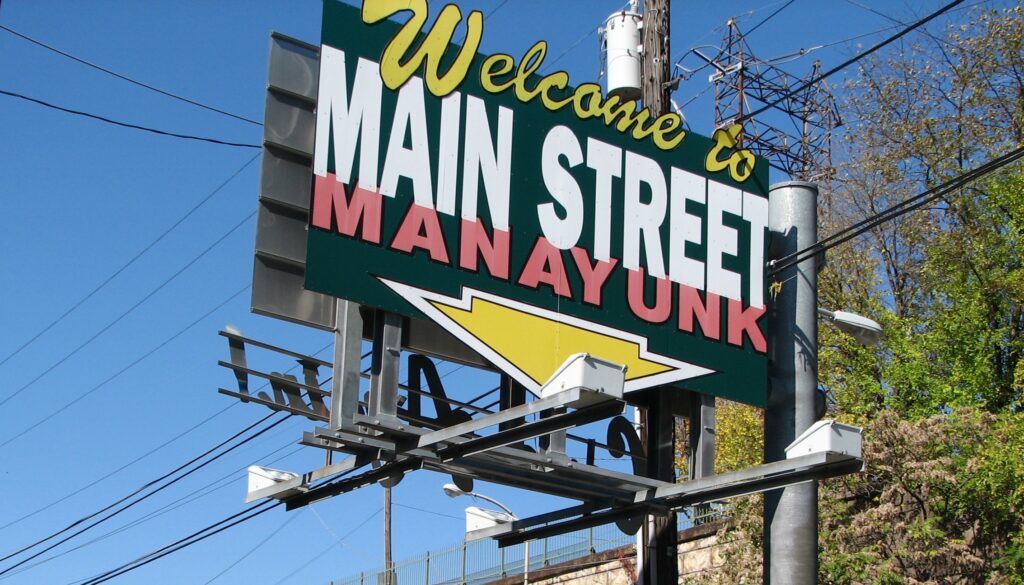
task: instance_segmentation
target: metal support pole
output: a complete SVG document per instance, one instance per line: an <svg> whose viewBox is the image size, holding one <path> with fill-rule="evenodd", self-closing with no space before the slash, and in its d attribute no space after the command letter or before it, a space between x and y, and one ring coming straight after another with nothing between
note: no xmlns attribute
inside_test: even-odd
<svg viewBox="0 0 1024 585"><path fill-rule="evenodd" d="M336 303L335 339L330 421L330 428L336 430L347 430L353 427L353 417L358 411L359 394L361 379L361 350L363 323L358 304L339 299Z"/></svg>
<svg viewBox="0 0 1024 585"><path fill-rule="evenodd" d="M697 393L690 393L689 420L689 479L693 480L714 475L715 471L716 437L716 411L715 396ZM702 524L708 516L711 504L702 504L691 509L693 525Z"/></svg>
<svg viewBox="0 0 1024 585"><path fill-rule="evenodd" d="M782 287L769 303L768 325L770 338L769 395L765 418L765 462L784 460L786 447L816 420L817 360L817 258L815 257L787 269L772 279ZM765 493L764 516L764 583L812 585L816 583L818 570L817 547L818 512L817 505L817 481L808 482ZM771 233L769 258L778 258L814 244L817 240L817 186L811 183L787 182L770 186L769 228Z"/></svg>
<svg viewBox="0 0 1024 585"><path fill-rule="evenodd" d="M392 553L392 529L392 496L391 487L384 486L384 545L385 567L385 585L395 585L394 579Z"/></svg>
<svg viewBox="0 0 1024 585"><path fill-rule="evenodd" d="M530 552L530 542L528 539L524 544L524 556L523 577L523 581L524 585L528 585L529 581Z"/></svg>
<svg viewBox="0 0 1024 585"><path fill-rule="evenodd" d="M372 356L369 413L370 417L393 418L397 413L398 381L401 351L402 319L398 314L378 310L375 315L374 332L374 344Z"/></svg>
<svg viewBox="0 0 1024 585"><path fill-rule="evenodd" d="M460 582L463 585L467 583L466 575L467 563L467 542L464 540L462 544L461 551L461 575Z"/></svg>
<svg viewBox="0 0 1024 585"><path fill-rule="evenodd" d="M689 479L697 479L714 475L715 471L716 433L716 412L715 397L707 394L691 393L689 438L691 451L690 456Z"/></svg>

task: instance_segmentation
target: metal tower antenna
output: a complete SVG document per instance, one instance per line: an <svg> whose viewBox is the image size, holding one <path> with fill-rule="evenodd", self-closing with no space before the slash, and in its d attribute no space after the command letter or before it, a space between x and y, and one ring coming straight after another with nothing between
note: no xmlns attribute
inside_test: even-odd
<svg viewBox="0 0 1024 585"><path fill-rule="evenodd" d="M772 110L783 115L766 113L745 122L741 145L767 158L772 166L786 173L794 180L827 182L832 176L831 142L834 129L842 124L830 88L822 81L776 104ZM735 20L729 19L719 55L712 59L694 49L694 53L712 65L716 70L709 78L715 89L715 127L719 128L728 126L748 112L775 101L819 73L820 62L816 61L804 79L793 76L767 60L756 57Z"/></svg>

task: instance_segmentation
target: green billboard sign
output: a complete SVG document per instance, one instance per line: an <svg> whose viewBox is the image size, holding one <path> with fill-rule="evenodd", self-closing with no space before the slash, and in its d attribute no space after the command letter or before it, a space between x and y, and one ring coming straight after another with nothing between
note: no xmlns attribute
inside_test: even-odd
<svg viewBox="0 0 1024 585"><path fill-rule="evenodd" d="M542 73L548 45L540 41L522 56L478 53L485 26L479 11L463 16L455 5L444 6L429 30L426 0L374 0L358 8L327 0L324 9L313 183L305 287L381 309L436 322L528 388L536 391L569 355L582 352L627 365L626 392L669 384L761 406L765 404L767 358L764 265L768 221L767 164L736 145L739 127L717 131L713 140L686 131L676 113L655 117L632 102L604 96L596 83L572 87L565 72ZM456 29L467 31L464 45L450 43Z"/></svg>

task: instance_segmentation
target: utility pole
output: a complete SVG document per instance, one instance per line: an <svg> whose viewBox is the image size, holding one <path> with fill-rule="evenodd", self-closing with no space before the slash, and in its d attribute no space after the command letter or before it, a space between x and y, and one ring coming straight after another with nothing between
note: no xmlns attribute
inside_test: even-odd
<svg viewBox="0 0 1024 585"><path fill-rule="evenodd" d="M652 118L667 113L670 100L670 90L667 84L670 78L669 63L669 48L670 0L645 0L643 12L642 47L642 82L641 86L643 105L650 110ZM675 428L673 390L669 388L657 388L653 392L647 408L641 415L648 477L671 482L675 480ZM639 555L645 560L639 574L643 585L676 585L678 581L676 515L671 513L664 516L646 516L641 531L645 550Z"/></svg>
<svg viewBox="0 0 1024 585"><path fill-rule="evenodd" d="M772 281L781 283L781 289L771 302L768 318L770 363L769 368L770 389L765 417L765 463L785 459L785 447L815 422L816 415L817 370L817 256L775 274ZM816 480L766 492L764 506L763 582L767 585L817 584L818 513ZM817 241L817 184L792 181L771 185L769 199L770 258L775 259L811 246Z"/></svg>

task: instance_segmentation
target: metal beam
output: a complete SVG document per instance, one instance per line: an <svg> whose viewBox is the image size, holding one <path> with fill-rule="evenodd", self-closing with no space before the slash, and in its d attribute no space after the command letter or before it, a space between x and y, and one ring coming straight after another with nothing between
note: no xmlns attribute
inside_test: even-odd
<svg viewBox="0 0 1024 585"><path fill-rule="evenodd" d="M363 455L357 455L346 459L336 464L325 466L288 480L283 481L248 494L245 501L247 503L265 498L281 499L308 489L307 484L360 467L369 463L370 457Z"/></svg>
<svg viewBox="0 0 1024 585"><path fill-rule="evenodd" d="M832 452L819 452L792 459L770 463L725 474L712 476L688 482L637 492L634 503L584 515L578 518L529 530L522 530L516 526L531 526L540 523L532 518L522 519L519 524L504 525L491 535L503 547L606 523L622 517L643 513L650 510L673 509L744 495L753 494L780 487L857 472L863 464L862 458Z"/></svg>
<svg viewBox="0 0 1024 585"><path fill-rule="evenodd" d="M335 341L334 350L333 379L331 406L329 424L331 429L342 430L351 430L354 426L352 418L358 411L360 383L363 320L357 304L346 300L337 300L334 334Z"/></svg>

